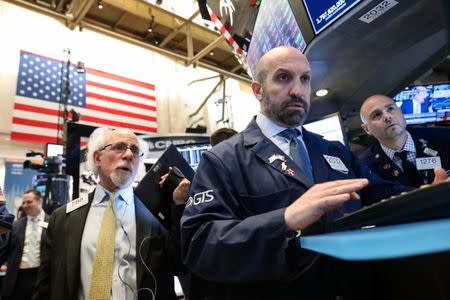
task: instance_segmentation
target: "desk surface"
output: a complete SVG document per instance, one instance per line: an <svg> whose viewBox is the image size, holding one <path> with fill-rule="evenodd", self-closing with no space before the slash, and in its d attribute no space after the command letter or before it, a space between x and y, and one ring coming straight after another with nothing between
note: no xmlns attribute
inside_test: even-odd
<svg viewBox="0 0 450 300"><path fill-rule="evenodd" d="M307 249L324 254L346 260L352 260L356 261L390 259L442 252L450 250L450 219L441 219L421 222L363 229L300 237L300 244L302 248Z"/></svg>

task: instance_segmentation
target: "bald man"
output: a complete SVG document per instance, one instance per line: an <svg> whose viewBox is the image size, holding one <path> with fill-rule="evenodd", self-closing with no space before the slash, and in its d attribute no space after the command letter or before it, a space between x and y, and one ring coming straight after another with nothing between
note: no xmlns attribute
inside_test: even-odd
<svg viewBox="0 0 450 300"><path fill-rule="evenodd" d="M445 171L450 169L450 130L446 128L406 128L406 122L401 109L397 107L393 99L383 95L373 95L364 101L361 107L360 114L362 122L362 128L370 135L376 138L377 142L372 145L362 157L372 171L387 180L399 181L403 184L417 187L432 183L435 178L434 168L437 175L437 181L445 180L446 176Z"/></svg>
<svg viewBox="0 0 450 300"><path fill-rule="evenodd" d="M394 186L372 176L367 169L340 143L326 141L321 136L308 132L302 126L309 112L311 89L311 69L307 58L297 49L290 47L278 47L266 53L256 65L255 78L251 85L255 96L260 103L260 111L245 130L218 144L209 152L204 154L192 183L190 194L182 220L182 248L185 264L194 272L201 282L194 288L201 293L194 299L335 299L342 296L346 299L370 299L362 266L351 265L301 249L297 237L301 234L324 232L332 228L331 222L345 213L361 207L361 199L364 203L378 200L401 190L400 186ZM356 277L350 270L350 266L358 270Z"/></svg>

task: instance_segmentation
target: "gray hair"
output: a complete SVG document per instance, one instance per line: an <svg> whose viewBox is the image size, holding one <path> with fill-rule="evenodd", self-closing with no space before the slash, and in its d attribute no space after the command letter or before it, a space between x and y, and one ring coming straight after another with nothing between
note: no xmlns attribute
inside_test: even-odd
<svg viewBox="0 0 450 300"><path fill-rule="evenodd" d="M111 129L107 127L102 127L95 129L92 133L89 138L88 145L88 151L86 155L86 164L87 170L92 171L95 176L98 176L99 171L97 166L95 165L94 156L94 152L101 149L107 145L108 137L117 129ZM137 136L136 135L140 149L145 154L140 159L139 164L143 163L143 158L147 156L149 148L148 144L142 139Z"/></svg>

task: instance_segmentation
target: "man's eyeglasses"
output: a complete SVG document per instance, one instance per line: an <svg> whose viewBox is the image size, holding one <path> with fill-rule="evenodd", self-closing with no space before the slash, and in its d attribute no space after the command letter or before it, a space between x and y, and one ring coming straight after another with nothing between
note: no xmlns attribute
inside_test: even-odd
<svg viewBox="0 0 450 300"><path fill-rule="evenodd" d="M132 145L130 146L127 144L123 142L117 142L119 143L109 144L100 149L99 151L103 151L104 150L108 147L110 147L110 151L111 150L117 153L125 153L129 148L135 158L142 157L144 154L145 153L136 146L137 145Z"/></svg>

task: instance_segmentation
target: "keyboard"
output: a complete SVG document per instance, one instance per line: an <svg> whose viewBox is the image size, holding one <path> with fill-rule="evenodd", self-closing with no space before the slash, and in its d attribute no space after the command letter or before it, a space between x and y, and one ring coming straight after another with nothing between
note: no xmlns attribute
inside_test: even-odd
<svg viewBox="0 0 450 300"><path fill-rule="evenodd" d="M417 189L388 198L345 215L335 220L332 225L332 231L338 231L355 229L359 229L365 227L390 225L397 224L406 223L450 217L450 183L449 181L438 184L432 185Z"/></svg>

